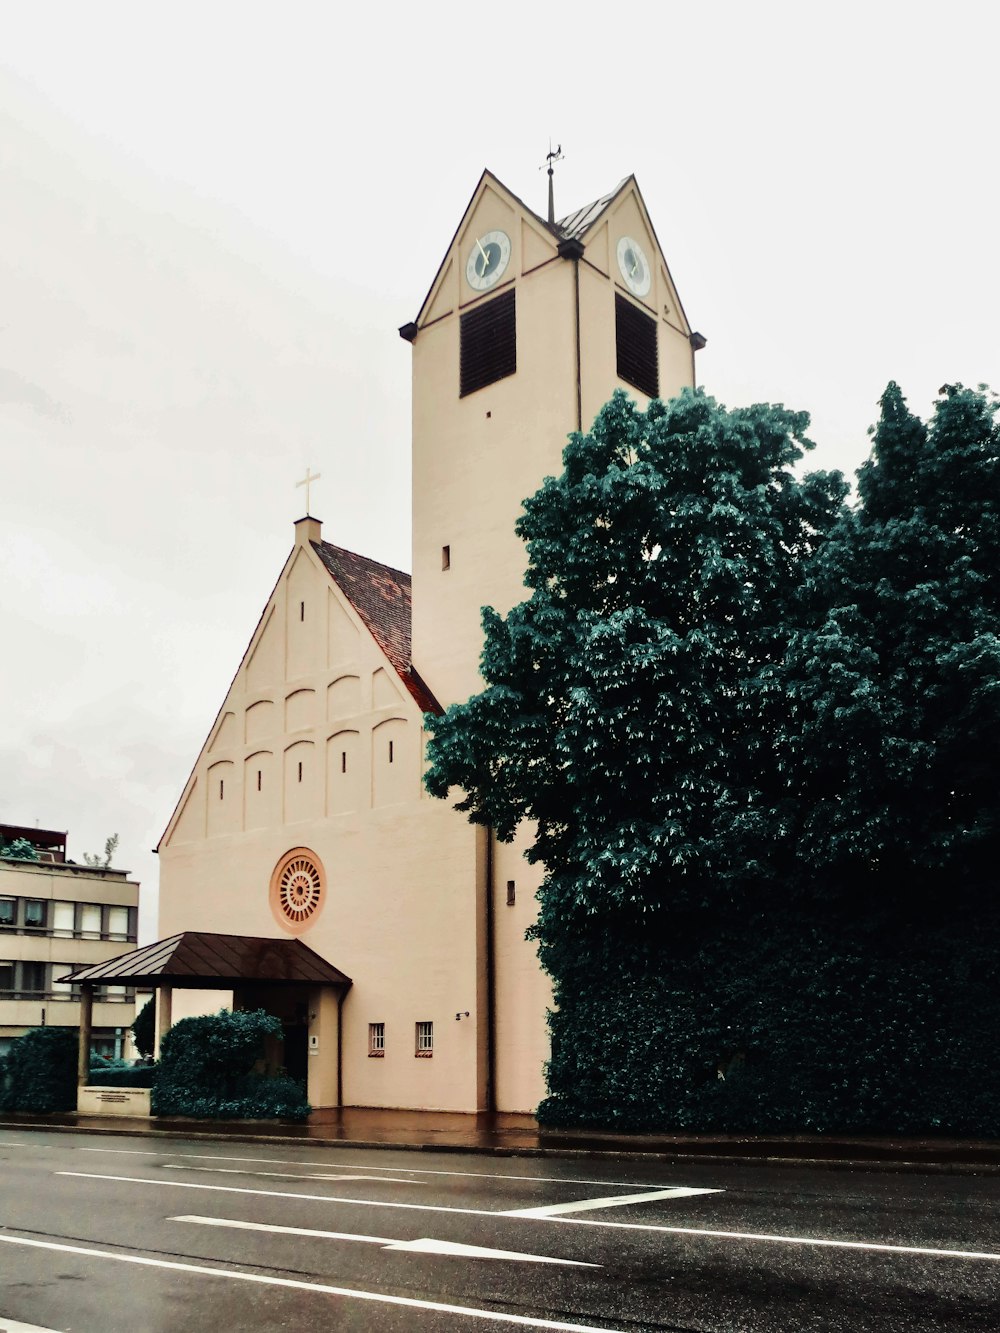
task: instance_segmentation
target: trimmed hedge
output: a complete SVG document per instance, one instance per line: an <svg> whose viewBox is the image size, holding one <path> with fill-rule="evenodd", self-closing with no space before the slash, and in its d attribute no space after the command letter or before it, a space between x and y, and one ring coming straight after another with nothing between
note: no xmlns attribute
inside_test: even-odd
<svg viewBox="0 0 1000 1333"><path fill-rule="evenodd" d="M120 1067L100 1068L91 1067L88 1077L88 1086L132 1088L151 1088L155 1082L156 1065L121 1066Z"/></svg>
<svg viewBox="0 0 1000 1333"><path fill-rule="evenodd" d="M285 1076L269 1078L254 1072L254 1066L264 1057L264 1039L268 1036L281 1037L283 1030L280 1020L262 1010L232 1012L222 1009L215 1015L182 1019L164 1035L152 1092L151 1107L153 1114L228 1119L306 1118L311 1109L299 1084Z"/></svg>
<svg viewBox="0 0 1000 1333"><path fill-rule="evenodd" d="M47 1113L76 1110L78 1041L78 1032L75 1028L43 1027L30 1030L15 1041L0 1064L0 1110Z"/></svg>
<svg viewBox="0 0 1000 1333"><path fill-rule="evenodd" d="M777 914L694 927L690 921L669 930L652 922L586 930L559 944L557 1010L549 1016L554 1045L548 1069L549 1094L537 1111L541 1123L669 1132L775 1133L802 1132L938 1134L1000 1137L1000 992L994 980L1000 921L980 916L974 936L966 922L942 915L933 921L883 921L879 928L814 916L811 922L782 921Z"/></svg>

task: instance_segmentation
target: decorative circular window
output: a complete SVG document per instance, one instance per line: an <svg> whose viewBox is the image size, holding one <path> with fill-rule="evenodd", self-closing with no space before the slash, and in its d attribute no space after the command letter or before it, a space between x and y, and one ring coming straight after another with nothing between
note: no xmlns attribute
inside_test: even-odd
<svg viewBox="0 0 1000 1333"><path fill-rule="evenodd" d="M277 864L271 876L270 893L271 908L279 924L287 931L298 934L311 926L323 905L326 885L325 873L319 858L307 848L298 847L285 854Z"/></svg>

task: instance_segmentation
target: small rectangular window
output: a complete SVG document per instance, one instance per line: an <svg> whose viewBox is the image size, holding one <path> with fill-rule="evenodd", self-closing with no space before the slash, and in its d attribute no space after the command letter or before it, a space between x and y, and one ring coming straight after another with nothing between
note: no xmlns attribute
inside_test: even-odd
<svg viewBox="0 0 1000 1333"><path fill-rule="evenodd" d="M443 571L450 569L450 545L442 545L441 567Z"/></svg>
<svg viewBox="0 0 1000 1333"><path fill-rule="evenodd" d="M302 782L303 767L301 761L299 761L297 766L298 772L298 782Z"/></svg>
<svg viewBox="0 0 1000 1333"><path fill-rule="evenodd" d="M420 1057L431 1057L433 1053L433 1021L417 1021L416 1026L416 1043L415 1056Z"/></svg>
<svg viewBox="0 0 1000 1333"><path fill-rule="evenodd" d="M389 740L388 745L388 761L390 764L393 763L394 757L394 744L392 740Z"/></svg>
<svg viewBox="0 0 1000 1333"><path fill-rule="evenodd" d="M347 756L346 751L341 751L341 772L346 774L347 764Z"/></svg>
<svg viewBox="0 0 1000 1333"><path fill-rule="evenodd" d="M492 383L516 373L516 338L515 289L506 292L463 314L460 320L460 396L464 397Z"/></svg>
<svg viewBox="0 0 1000 1333"><path fill-rule="evenodd" d="M53 978L51 982L51 992L54 999L68 1001L73 998L73 990L72 983L59 981L55 979L64 976L80 964L69 964L53 963L52 968Z"/></svg>
<svg viewBox="0 0 1000 1333"><path fill-rule="evenodd" d="M17 900L14 898L0 898L0 927L5 926L14 926L16 923L16 912Z"/></svg>
<svg viewBox="0 0 1000 1333"><path fill-rule="evenodd" d="M300 601L300 621L304 621L304 601Z"/></svg>
<svg viewBox="0 0 1000 1333"><path fill-rule="evenodd" d="M617 369L618 376L650 398L656 398L659 392L658 377L657 322L632 303L615 293Z"/></svg>
<svg viewBox="0 0 1000 1333"><path fill-rule="evenodd" d="M45 901L37 900L26 900L24 914L24 924L26 929L44 929L47 924L47 909L48 905Z"/></svg>
<svg viewBox="0 0 1000 1333"><path fill-rule="evenodd" d="M506 905L510 906L515 905L516 888L514 880L507 880L507 888Z"/></svg>
<svg viewBox="0 0 1000 1333"><path fill-rule="evenodd" d="M369 1023L369 1057L376 1058L384 1058L385 1050L385 1023Z"/></svg>
<svg viewBox="0 0 1000 1333"><path fill-rule="evenodd" d="M219 798L221 801L224 797L224 780L220 779L219 784Z"/></svg>
<svg viewBox="0 0 1000 1333"><path fill-rule="evenodd" d="M257 787L258 793L262 788L262 771L258 768L257 775Z"/></svg>
<svg viewBox="0 0 1000 1333"><path fill-rule="evenodd" d="M0 994L7 992L12 993L15 987L14 978L14 961L0 961Z"/></svg>

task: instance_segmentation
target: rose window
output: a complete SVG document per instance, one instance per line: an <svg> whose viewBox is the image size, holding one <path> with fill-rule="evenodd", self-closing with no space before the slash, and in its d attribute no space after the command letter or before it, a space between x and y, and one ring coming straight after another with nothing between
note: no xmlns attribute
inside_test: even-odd
<svg viewBox="0 0 1000 1333"><path fill-rule="evenodd" d="M271 879L271 903L273 912L282 926L295 932L306 929L322 905L325 882L322 866L317 857L305 848L297 848L283 856L276 867Z"/></svg>

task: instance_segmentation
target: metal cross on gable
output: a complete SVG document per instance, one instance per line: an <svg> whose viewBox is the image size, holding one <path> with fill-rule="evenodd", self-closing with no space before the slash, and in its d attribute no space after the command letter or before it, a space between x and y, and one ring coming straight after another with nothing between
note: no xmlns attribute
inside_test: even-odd
<svg viewBox="0 0 1000 1333"><path fill-rule="evenodd" d="M296 488L306 486L306 515L308 516L310 512L310 491L311 483L321 479L321 474L311 474L309 466L307 469L306 476L301 480L296 483Z"/></svg>

